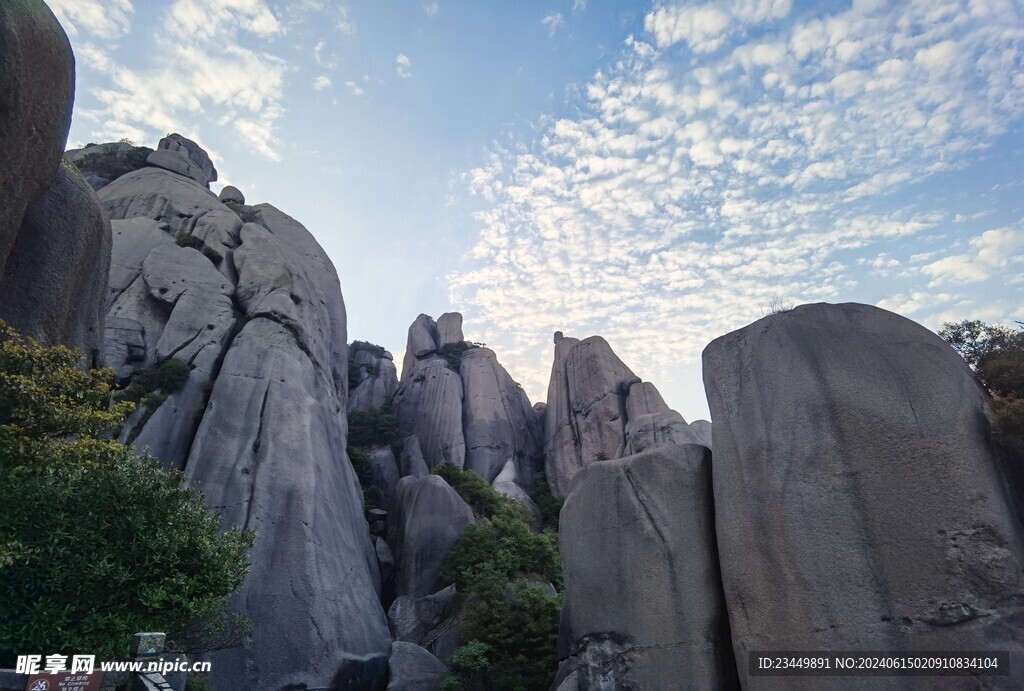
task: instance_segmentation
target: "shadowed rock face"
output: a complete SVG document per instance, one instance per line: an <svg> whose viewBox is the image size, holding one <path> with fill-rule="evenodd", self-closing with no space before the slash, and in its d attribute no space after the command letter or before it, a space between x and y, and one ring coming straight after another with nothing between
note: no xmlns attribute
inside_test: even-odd
<svg viewBox="0 0 1024 691"><path fill-rule="evenodd" d="M728 688L735 685L735 669L730 648L715 545L710 452L701 445L667 446L621 459L589 464L574 476L561 516L559 540L566 585L559 656L571 656L580 689L663 688L666 680L678 680L687 688Z"/></svg>
<svg viewBox="0 0 1024 691"><path fill-rule="evenodd" d="M103 302L110 259L110 228L89 185L72 165L60 162L70 124L74 89L74 59L68 39L53 14L41 0L21 0L0 4L0 152L0 287L0 317L21 333L47 344L64 344L84 351L86 366L100 366L103 354Z"/></svg>
<svg viewBox="0 0 1024 691"><path fill-rule="evenodd" d="M349 390L348 412L367 411L383 406L398 390L398 380L396 368L391 355L386 352L382 358L367 350L358 350L354 356L354 364L358 371L358 383Z"/></svg>
<svg viewBox="0 0 1024 691"><path fill-rule="evenodd" d="M178 134L172 134L160 140L156 150L149 154L146 162L151 165L163 168L190 178L207 188L210 182L216 181L218 176L215 167L206 152L197 143Z"/></svg>
<svg viewBox="0 0 1024 691"><path fill-rule="evenodd" d="M445 360L437 358L418 362L407 379L402 382L394 400L394 410L401 440L413 435L417 436L428 471L444 461L462 469L465 459L465 441L462 424L463 385L458 373L448 368Z"/></svg>
<svg viewBox="0 0 1024 691"><path fill-rule="evenodd" d="M989 678L993 688L1018 688L1024 678L1024 650L1019 633L1023 618L1022 535L990 449L987 397L962 359L933 333L904 318L870 306L816 304L773 315L713 341L704 351L704 377L714 424L714 486L718 545L736 655L745 688L849 688L849 678L787 678L784 683L746 676L747 652L753 650L1010 650L1013 679ZM929 679L929 688L990 688L983 682L962 678Z"/></svg>
<svg viewBox="0 0 1024 691"><path fill-rule="evenodd" d="M0 190L3 202L0 206L0 272L4 267L18 235L27 206L39 198L50 185L57 173L70 125L74 95L75 64L70 44L61 26L42 0L23 0L0 4L0 96L3 100L0 116Z"/></svg>
<svg viewBox="0 0 1024 691"><path fill-rule="evenodd" d="M208 505L221 513L223 525L255 529L258 538L250 555L252 569L233 602L253 620L254 632L250 645L213 654L213 683L223 688L279 688L287 686L373 688L385 675L391 639L379 597L381 587L377 552L366 529L361 491L345 452L347 381L346 315L337 275L325 253L301 224L267 204L252 207L257 222L245 223L197 180L152 166L125 175L99 191L102 204L115 220L114 278L108 298L111 321L106 349L122 377L171 357L187 362L192 368L185 386L125 429L121 437L149 447L168 466L183 468L188 482L203 489ZM177 244L176 234L189 236L207 252ZM193 153L190 164L202 167L203 156Z"/></svg>
<svg viewBox="0 0 1024 691"><path fill-rule="evenodd" d="M474 522L472 511L455 491L438 475L428 475L420 478L404 477L399 481L396 493L396 594L419 598L435 593L445 586L440 574L449 553L466 526Z"/></svg>

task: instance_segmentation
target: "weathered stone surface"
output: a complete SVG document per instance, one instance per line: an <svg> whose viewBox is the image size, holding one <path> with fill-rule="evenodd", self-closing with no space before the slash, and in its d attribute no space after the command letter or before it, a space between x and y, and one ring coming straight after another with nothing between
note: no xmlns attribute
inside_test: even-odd
<svg viewBox="0 0 1024 691"><path fill-rule="evenodd" d="M73 149L66 151L64 155L68 160L77 165L83 162L92 156L118 156L122 155L133 148L131 144L124 142L109 142L107 143L95 144L78 149Z"/></svg>
<svg viewBox="0 0 1024 691"><path fill-rule="evenodd" d="M460 373L464 390L462 419L466 448L465 467L478 473L492 483L510 459L522 467L526 483L532 478L533 459L540 455L542 442L541 428L525 394L498 362L494 352L487 348L473 348L464 352L460 366Z"/></svg>
<svg viewBox="0 0 1024 691"><path fill-rule="evenodd" d="M103 360L106 280L110 264L111 238L110 224L103 215L93 191L73 166L66 164L60 166L48 188L26 207L17 237L6 255L6 262L0 275L0 317L22 334L49 344L64 344L84 351L84 365L99 366Z"/></svg>
<svg viewBox="0 0 1024 691"><path fill-rule="evenodd" d="M442 349L445 345L458 344L464 341L464 337L462 328L463 320L462 313L454 312L442 314L438 319L436 324L437 338L437 347Z"/></svg>
<svg viewBox="0 0 1024 691"><path fill-rule="evenodd" d="M256 317L247 323L232 343L215 384L186 466L187 479L205 492L208 505L222 513L222 525L256 529L258 538L250 556L253 568L233 600L251 616L256 633L249 645L212 655L215 681L231 688L272 688L303 683L314 688L330 687L337 677L367 681L380 678L390 642L385 616L378 599L379 575L376 553L368 535L358 482L345 454L345 409L331 378L311 356L305 332L295 332L268 317Z"/></svg>
<svg viewBox="0 0 1024 691"><path fill-rule="evenodd" d="M193 180L158 168L144 168L122 176L96 193L103 209L111 220L145 217L166 224L172 236L179 231L190 232L195 226L199 217L214 209L230 212L210 191Z"/></svg>
<svg viewBox="0 0 1024 691"><path fill-rule="evenodd" d="M146 359L146 344L143 325L136 320L117 317L107 317L105 321L105 364L115 370L116 377L119 381L128 378Z"/></svg>
<svg viewBox="0 0 1024 691"><path fill-rule="evenodd" d="M113 305L121 295L141 274L143 263L151 251L160 245L174 244L174 237L167 231L168 225L144 217L111 221L112 242L109 289L107 297L107 308Z"/></svg>
<svg viewBox="0 0 1024 691"><path fill-rule="evenodd" d="M147 157L147 164L160 167L190 178L207 188L210 182L217 180L217 172L207 153L197 143L178 134L172 134L160 140L156 150Z"/></svg>
<svg viewBox="0 0 1024 691"><path fill-rule="evenodd" d="M4 275L8 257L19 235L27 206L38 199L51 184L57 174L70 125L74 95L74 58L68 39L56 18L42 0L23 0L0 5L0 89L3 105L0 111L0 200L0 278ZM4 292L4 303L11 300Z"/></svg>
<svg viewBox="0 0 1024 691"><path fill-rule="evenodd" d="M204 402L203 387L208 380L209 372L197 369L192 371L182 389L169 395L166 401L156 409L140 429L125 425L127 434L120 439L124 443L130 443L139 449L149 449L152 456L160 460L166 469L183 470L189 454L193 438L202 416L198 411Z"/></svg>
<svg viewBox="0 0 1024 691"><path fill-rule="evenodd" d="M709 448L712 448L712 422L705 420L699 419L689 423L692 432L697 436L697 442Z"/></svg>
<svg viewBox="0 0 1024 691"><path fill-rule="evenodd" d="M373 486L377 488L380 496L380 507L389 512L393 510L396 487L400 476L397 463L392 450L389 446L374 450L370 455L370 462Z"/></svg>
<svg viewBox="0 0 1024 691"><path fill-rule="evenodd" d="M703 352L704 375L714 427L714 482L718 547L737 660L745 661L749 650L1010 650L1012 677L999 679L929 678L928 688L1019 688L1024 679L1022 536L990 449L987 396L963 360L935 334L904 318L871 306L814 304L770 316L713 341ZM747 676L745 664L739 664L743 684L752 688L849 688L849 678L785 678L785 684Z"/></svg>
<svg viewBox="0 0 1024 691"><path fill-rule="evenodd" d="M455 491L439 475L429 475L421 478L404 477L399 481L396 496L396 594L422 597L438 591L446 585L441 577L441 571L449 552L466 526L474 521L472 511Z"/></svg>
<svg viewBox="0 0 1024 691"><path fill-rule="evenodd" d="M447 367L444 359L431 359L418 362L413 372L403 380L394 400L393 408L399 428L399 437L403 439L413 434L417 435L428 469L433 469L438 463L447 462L460 468L464 467L465 455L465 443L462 424L462 405L463 393L462 380L458 374Z"/></svg>
<svg viewBox="0 0 1024 691"><path fill-rule="evenodd" d="M396 640L392 645L390 658L388 662L389 682L387 687L388 691L440 691L443 676L448 668L425 649L417 645Z"/></svg>
<svg viewBox="0 0 1024 691"><path fill-rule="evenodd" d="M420 313L409 329L407 343L403 364L401 379L404 383L415 367L417 358L422 358L437 351L438 347L437 336L437 326L433 319L427 315Z"/></svg>
<svg viewBox="0 0 1024 691"><path fill-rule="evenodd" d="M422 597L401 596L395 599L388 611L388 621L395 640L411 642L420 645L428 633L448 616L455 593L455 586L451 585L435 593Z"/></svg>
<svg viewBox="0 0 1024 691"><path fill-rule="evenodd" d="M710 451L700 445L662 447L633 456L587 465L575 475L561 515L559 541L565 576L564 637L577 663L581 688L661 688L667 680L683 680L692 688L728 688L735 685L735 673L726 626L727 621L716 558Z"/></svg>
<svg viewBox="0 0 1024 691"><path fill-rule="evenodd" d="M376 554L381 576L381 586L380 590L382 603L386 604L392 601L394 597L394 577L395 565L393 553L386 541L382 536L375 536L373 539L374 549Z"/></svg>
<svg viewBox="0 0 1024 691"><path fill-rule="evenodd" d="M396 368L392 359L385 357L379 357L369 350L358 350L354 357L355 365L359 370L359 383L349 391L348 408L349 412L364 411L380 408L397 392L399 385Z"/></svg>
<svg viewBox="0 0 1024 691"><path fill-rule="evenodd" d="M626 454L634 454L650 448L676 444L699 443L700 438L690 427L679 413L669 408L654 385L648 382L637 382L630 387L626 401L627 422L625 428Z"/></svg>
<svg viewBox="0 0 1024 691"><path fill-rule="evenodd" d="M640 381L614 353L603 338L596 336L581 341L563 337L559 331L556 336L554 361L549 385L544 424L546 473L553 492L558 497L566 496L572 476L581 468L594 461L621 457L625 450L625 401L630 385Z"/></svg>
<svg viewBox="0 0 1024 691"><path fill-rule="evenodd" d="M223 202L231 202L239 204L245 204L245 198L242 192L237 187L230 185L226 185L221 191L218 198Z"/></svg>
<svg viewBox="0 0 1024 691"><path fill-rule="evenodd" d="M401 456L400 473L401 477L411 476L416 478L428 475L430 472L426 464L418 438L414 435L410 435L403 440L403 450Z"/></svg>

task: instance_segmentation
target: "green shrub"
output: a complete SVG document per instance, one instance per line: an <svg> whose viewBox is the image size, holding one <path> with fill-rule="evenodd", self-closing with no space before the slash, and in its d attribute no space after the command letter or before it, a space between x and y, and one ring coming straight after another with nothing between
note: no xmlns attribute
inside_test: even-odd
<svg viewBox="0 0 1024 691"><path fill-rule="evenodd" d="M475 348L479 346L469 342L464 341L457 343L444 345L439 352L446 361L448 367L457 372L459 372L462 355L465 351Z"/></svg>
<svg viewBox="0 0 1024 691"><path fill-rule="evenodd" d="M379 358L383 358L386 354L386 349L382 346L365 341L355 340L349 347L349 352L350 356L360 351L367 351Z"/></svg>
<svg viewBox="0 0 1024 691"><path fill-rule="evenodd" d="M557 532L559 524L560 511L565 501L557 498L552 494L545 472L537 472L533 478L533 490L531 497L540 510L543 526L550 527Z"/></svg>
<svg viewBox="0 0 1024 691"><path fill-rule="evenodd" d="M398 441L398 428L396 419L390 410L390 405L386 405L379 408L363 411L355 411L349 414L349 434L348 441L350 446L368 449L368 448L388 446Z"/></svg>
<svg viewBox="0 0 1024 691"><path fill-rule="evenodd" d="M147 147L134 147L122 153L93 153L85 156L75 165L83 172L91 172L112 182L122 176L126 174L142 168L147 165L146 159L153 150ZM85 147L96 146L91 143Z"/></svg>
<svg viewBox="0 0 1024 691"><path fill-rule="evenodd" d="M191 368L189 364L177 359L172 358L165 361L155 368L148 368L135 373L126 389L119 393L119 400L137 402L141 401L149 395L159 391L164 397L181 389L188 377Z"/></svg>
<svg viewBox="0 0 1024 691"><path fill-rule="evenodd" d="M209 246L203 246L201 251L204 256L211 260L214 265L218 265L223 259L222 254L215 249Z"/></svg>
<svg viewBox="0 0 1024 691"><path fill-rule="evenodd" d="M168 651L201 652L237 643L248 627L245 621L229 614L226 597L239 586L248 570L247 551L254 541L252 532L220 531L218 518L205 508L200 491L182 485L182 474L164 472L157 461L109 438L133 406L127 402L110 404L111 370L83 372L75 368L82 355L63 347L47 348L21 337L0 321L0 498L0 592L0 667L11 667L17 654L94 653L102 659L125 659L132 634L141 631L164 631L169 635Z"/></svg>
<svg viewBox="0 0 1024 691"><path fill-rule="evenodd" d="M350 461L359 481L363 495L365 508L369 509L379 507L381 499L379 489L373 485L372 466L369 455L361 449L349 446L347 451Z"/></svg>
<svg viewBox="0 0 1024 691"><path fill-rule="evenodd" d="M204 244L201 239L184 231L178 231L175 236L175 241L178 246L199 249L203 248Z"/></svg>
<svg viewBox="0 0 1024 691"><path fill-rule="evenodd" d="M444 681L446 689L527 689L548 688L557 666L556 647L560 599L523 583L521 579L550 581L560 590L562 586L561 564L557 549L557 536L551 529L539 534L532 530L530 512L520 504L498 493L478 474L441 463L434 471L448 482L473 509L480 523L466 527L450 553L442 572L444 578L454 583L460 592L475 594L463 627L464 645L457 650Z"/></svg>

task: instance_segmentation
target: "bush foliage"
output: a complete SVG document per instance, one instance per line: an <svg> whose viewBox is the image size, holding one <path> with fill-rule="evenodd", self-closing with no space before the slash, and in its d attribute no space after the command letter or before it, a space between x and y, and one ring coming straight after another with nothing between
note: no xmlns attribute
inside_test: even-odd
<svg viewBox="0 0 1024 691"><path fill-rule="evenodd" d="M123 153L94 153L84 156L76 165L82 172L91 172L112 182L118 178L126 174L147 166L146 159L154 150L147 147L140 147L134 146ZM86 146L93 146L93 143Z"/></svg>
<svg viewBox="0 0 1024 691"><path fill-rule="evenodd" d="M206 510L199 491L183 486L181 473L165 473L156 461L108 438L134 406L129 402L110 403L110 370L82 372L74 368L81 355L64 347L49 348L22 338L0 321L0 498L0 667L11 667L17 654L88 653L107 660L126 659L131 635L140 631L166 631L170 650L200 652L230 645L246 632L246 622L228 614L226 597L239 586L248 570L246 553L253 540L252 532L220 532L217 517Z"/></svg>
<svg viewBox="0 0 1024 691"><path fill-rule="evenodd" d="M557 665L556 652L558 618L561 605L561 596L551 596L536 586L548 580L561 590L562 578L556 535L551 529L539 534L532 531L529 511L521 505L501 495L476 473L459 469L449 464L441 464L433 471L448 482L470 506L480 522L466 527L449 556L443 571L444 578L453 582L458 590L474 596L463 630L464 645L453 654L443 687L448 690L535 689L550 686Z"/></svg>

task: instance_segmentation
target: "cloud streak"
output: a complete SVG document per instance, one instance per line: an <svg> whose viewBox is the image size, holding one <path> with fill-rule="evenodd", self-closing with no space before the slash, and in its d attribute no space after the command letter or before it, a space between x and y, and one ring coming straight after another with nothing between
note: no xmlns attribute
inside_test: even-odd
<svg viewBox="0 0 1024 691"><path fill-rule="evenodd" d="M1021 33L1013 6L992 2L948 3L943 13L927 2L898 3L856 2L850 10L816 17L791 17L792 6L785 0L743 0L726 9L716 4L655 8L644 18L645 36L629 39L615 68L597 73L586 86L579 117L543 120L535 141L494 149L487 163L464 176L468 189L484 203L476 217L482 229L464 267L450 276L451 298L481 330L484 341L498 343L533 399L544 398L548 373L540 347L556 329L578 337L601 332L628 362L661 373L695 361L708 340L759 317L761 308L781 293L787 301L842 300L857 290L862 274L855 257L936 232L952 221L943 214L874 203L955 166L992 143L1024 110L1016 64ZM918 286L893 304L937 305L951 298L928 289L955 280L980 280L1008 267L984 259L999 256L1018 237L1000 229L970 241L971 252L905 268ZM895 271L894 259L883 257L874 271Z"/></svg>

